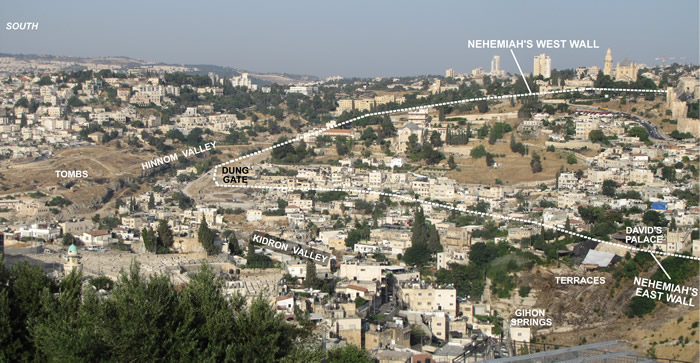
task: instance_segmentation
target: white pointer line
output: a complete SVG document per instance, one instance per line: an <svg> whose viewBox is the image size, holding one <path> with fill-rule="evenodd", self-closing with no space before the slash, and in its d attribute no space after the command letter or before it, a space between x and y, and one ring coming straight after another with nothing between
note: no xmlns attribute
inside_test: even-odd
<svg viewBox="0 0 700 363"><path fill-rule="evenodd" d="M661 269L665 274L668 278L670 281L671 279L671 278L665 269L653 253L650 253L654 259Z"/></svg>
<svg viewBox="0 0 700 363"><path fill-rule="evenodd" d="M532 94L532 92L526 79L523 72L515 55L511 47L510 51L517 66L524 82L527 88L529 93Z"/></svg>

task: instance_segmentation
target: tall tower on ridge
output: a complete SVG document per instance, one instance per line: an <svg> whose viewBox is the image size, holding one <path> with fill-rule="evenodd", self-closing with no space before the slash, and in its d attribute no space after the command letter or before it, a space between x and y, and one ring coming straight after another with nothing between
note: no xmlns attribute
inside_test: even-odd
<svg viewBox="0 0 700 363"><path fill-rule="evenodd" d="M613 62L610 48L609 47L607 51L605 57L603 74L612 77L613 73Z"/></svg>
<svg viewBox="0 0 700 363"><path fill-rule="evenodd" d="M491 74L495 76L499 74L500 68L500 56L497 55L493 57L491 64Z"/></svg>
<svg viewBox="0 0 700 363"><path fill-rule="evenodd" d="M534 63L533 76L542 75L546 79L551 77L551 58L544 53L534 57Z"/></svg>

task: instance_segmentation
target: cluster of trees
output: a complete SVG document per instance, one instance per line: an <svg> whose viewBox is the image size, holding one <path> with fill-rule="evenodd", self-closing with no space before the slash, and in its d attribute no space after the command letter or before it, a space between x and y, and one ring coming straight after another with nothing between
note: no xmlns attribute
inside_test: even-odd
<svg viewBox="0 0 700 363"><path fill-rule="evenodd" d="M443 248L440 242L440 238L437 230L435 226L427 221L421 207L417 207L414 216L411 241L412 245L406 250L403 259L407 264L422 266L431 260L434 253L441 252Z"/></svg>
<svg viewBox="0 0 700 363"><path fill-rule="evenodd" d="M179 208L185 210L192 208L194 205L194 201L184 193L178 191L173 193L173 200L177 203Z"/></svg>
<svg viewBox="0 0 700 363"><path fill-rule="evenodd" d="M467 125L466 131L460 128L456 128L448 127L446 135L446 144L451 145L464 145L468 144L471 135L470 125Z"/></svg>
<svg viewBox="0 0 700 363"><path fill-rule="evenodd" d="M68 206L74 203L60 195L51 199L50 201L46 202L46 206L57 206L61 207Z"/></svg>
<svg viewBox="0 0 700 363"><path fill-rule="evenodd" d="M316 94L311 97L296 93L292 93L286 94L285 99L288 111L292 114L298 115L314 123L319 123L321 120L321 115L330 111L335 110L336 98L335 96L336 90L322 87L320 90L320 94Z"/></svg>
<svg viewBox="0 0 700 363"><path fill-rule="evenodd" d="M690 139L694 139L695 137L694 135L688 132L682 133L677 130L673 130L670 134L671 137L678 140Z"/></svg>
<svg viewBox="0 0 700 363"><path fill-rule="evenodd" d="M682 189L675 189L671 194L676 197L685 200L688 207L697 206L700 199L699 189L696 185L692 190Z"/></svg>
<svg viewBox="0 0 700 363"><path fill-rule="evenodd" d="M631 128L627 131L627 135L633 137L638 137L641 141L646 143L650 143L648 131L643 127L639 126L636 126Z"/></svg>
<svg viewBox="0 0 700 363"><path fill-rule="evenodd" d="M661 170L661 178L669 182L673 182L676 181L676 165L666 165L662 162L655 165L651 164L650 168L655 174L659 168ZM678 165L681 166L683 165Z"/></svg>
<svg viewBox="0 0 700 363"><path fill-rule="evenodd" d="M355 220L354 228L349 232L347 238L345 239L345 243L347 247L353 248L356 243L363 240L368 240L370 237L370 224L366 221L360 222L357 220Z"/></svg>
<svg viewBox="0 0 700 363"><path fill-rule="evenodd" d="M146 250L156 253L167 253L174 244L174 238L172 230L165 220L160 220L155 232L151 227L144 227L141 232L141 236Z"/></svg>
<svg viewBox="0 0 700 363"><path fill-rule="evenodd" d="M592 130L589 134L589 139L590 139L592 143L598 143L604 145L609 145L610 143L608 137L600 130Z"/></svg>
<svg viewBox="0 0 700 363"><path fill-rule="evenodd" d="M268 216L281 216L285 215L285 208L286 208L288 204L284 199L278 198L277 202L278 206L278 208L274 210L269 210L263 211L263 215Z"/></svg>
<svg viewBox="0 0 700 363"><path fill-rule="evenodd" d="M543 107L537 96L531 96L527 97L521 97L520 100L522 104L521 108L518 111L518 117L526 119L532 117L533 114L539 113L543 111Z"/></svg>
<svg viewBox="0 0 700 363"><path fill-rule="evenodd" d="M79 133L81 139L86 140L88 139L88 135L95 132L100 132L104 133L105 132L103 128L97 123L91 123L86 127L82 128Z"/></svg>
<svg viewBox="0 0 700 363"><path fill-rule="evenodd" d="M309 157L313 156L313 151L307 148L306 144L303 140L299 142L298 146L296 147L289 143L287 137L283 136L277 140L275 144L281 144L283 145L272 150L272 157L275 162L290 164L295 164L303 161Z"/></svg>
<svg viewBox="0 0 700 363"><path fill-rule="evenodd" d="M383 116L385 117L366 117L356 122L356 126L369 126L365 128L360 137L360 139L366 147L376 144L380 145L388 149L390 142L389 138L396 136L396 129L388 115ZM345 117L341 116L337 121L345 120L349 114ZM377 125L375 128L369 125Z"/></svg>
<svg viewBox="0 0 700 363"><path fill-rule="evenodd" d="M470 155L472 158L477 159L482 158L480 157L485 157L488 153L483 145L479 145L471 150Z"/></svg>
<svg viewBox="0 0 700 363"><path fill-rule="evenodd" d="M448 269L439 269L436 273L436 280L438 284L453 284L457 292L458 296L464 297L468 296L475 300L479 298L482 294L485 286L484 271L474 264L472 263L466 265L454 263L448 264Z"/></svg>
<svg viewBox="0 0 700 363"><path fill-rule="evenodd" d="M602 194L612 198L623 199L632 199L643 200L642 195L637 191L633 190L629 190L625 192L619 193L617 191L617 184L614 180L603 180L602 189Z"/></svg>
<svg viewBox="0 0 700 363"><path fill-rule="evenodd" d="M352 148L354 144L354 141L345 137L336 137L335 142L336 151L339 156L343 156L348 154Z"/></svg>
<svg viewBox="0 0 700 363"><path fill-rule="evenodd" d="M489 167L493 166L495 162L495 156L497 156L486 151L485 147L483 145L479 145L471 150L470 155L472 158L477 159L484 157L485 157L486 165Z"/></svg>
<svg viewBox="0 0 700 363"><path fill-rule="evenodd" d="M494 282L494 294L502 291L501 296L508 293L512 288L512 278L509 273L519 269L520 265L506 264L505 270L498 266L494 267L489 265L498 258L505 256L511 253L511 248L505 241L498 244L491 242L486 243L480 242L474 244L469 254L470 263L468 265L458 264L449 264L447 269L439 269L436 274L436 279L439 284L453 284L459 296L468 297L472 299L479 299L483 293L487 274Z"/></svg>
<svg viewBox="0 0 700 363"><path fill-rule="evenodd" d="M429 140L431 145L436 148L442 147L443 145L442 137L438 131L433 131L430 136Z"/></svg>
<svg viewBox="0 0 700 363"><path fill-rule="evenodd" d="M670 223L663 214L659 212L652 210L648 210L644 212L642 220L644 224L649 225L647 226L665 227Z"/></svg>
<svg viewBox="0 0 700 363"><path fill-rule="evenodd" d="M513 133L511 136L510 147L511 151L515 153L519 153L523 156L527 155L528 153L528 148L521 142L516 142L515 136Z"/></svg>
<svg viewBox="0 0 700 363"><path fill-rule="evenodd" d="M613 209L607 205L602 206L579 206L578 209L579 214L586 223L593 224L590 233L594 236L605 240L609 240L609 235L616 232L619 226L618 224L624 222L623 214L619 211Z"/></svg>
<svg viewBox="0 0 700 363"><path fill-rule="evenodd" d="M239 144L248 144L248 140L246 135L244 132L235 130L231 130L227 136L226 134L226 136L223 143L226 144L234 145Z"/></svg>
<svg viewBox="0 0 700 363"><path fill-rule="evenodd" d="M422 145L418 143L418 139L417 135L413 134L409 136L406 152L413 161L423 160L429 165L433 165L438 163L445 158L444 154L435 149L431 143L427 142L422 144Z"/></svg>
<svg viewBox="0 0 700 363"><path fill-rule="evenodd" d="M324 353L312 335L308 324L301 324L305 314L298 314L299 325L287 323L261 295L247 305L245 297L237 295L227 299L222 292L223 284L211 267L203 265L185 286L177 290L167 276L161 275L144 276L136 263L115 282L103 277L90 280L88 284L83 284L84 279L80 272L73 272L59 282L47 277L39 266L24 262L7 269L0 260L0 361L234 361L257 362L322 362ZM351 345L327 352L328 362L371 362L367 352ZM97 296L95 288L102 288L112 291L108 297Z"/></svg>
<svg viewBox="0 0 700 363"><path fill-rule="evenodd" d="M251 268L267 268L274 267L274 263L270 257L263 254L256 254L254 245L253 241L249 242L247 247L246 262L246 267Z"/></svg>
<svg viewBox="0 0 700 363"><path fill-rule="evenodd" d="M512 131L512 127L510 124L503 122L497 122L490 128L489 135L489 141L488 139L489 144L494 145L498 139L502 139L505 133Z"/></svg>
<svg viewBox="0 0 700 363"><path fill-rule="evenodd" d="M205 217L203 215L198 232L198 241L207 252L209 254L213 254L217 252L217 248L214 244L215 237L215 233L209 227Z"/></svg>
<svg viewBox="0 0 700 363"><path fill-rule="evenodd" d="M333 201L344 200L347 195L347 193L342 191L328 191L330 192L326 192L318 193L317 198L317 200L321 202L326 203Z"/></svg>

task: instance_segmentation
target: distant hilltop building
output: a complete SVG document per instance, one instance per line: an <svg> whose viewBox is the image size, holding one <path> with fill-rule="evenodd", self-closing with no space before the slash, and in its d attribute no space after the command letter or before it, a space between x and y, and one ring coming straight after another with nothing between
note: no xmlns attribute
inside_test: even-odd
<svg viewBox="0 0 700 363"><path fill-rule="evenodd" d="M607 51L605 56L603 74L612 77L613 73L613 62L610 48L609 47Z"/></svg>
<svg viewBox="0 0 700 363"><path fill-rule="evenodd" d="M546 79L551 77L551 58L544 53L534 57L534 63L533 76L535 77L541 75Z"/></svg>
<svg viewBox="0 0 700 363"><path fill-rule="evenodd" d="M637 76L640 66L633 62L627 58L625 58L622 63L618 63L616 68L615 79L617 81L634 82L637 80Z"/></svg>
<svg viewBox="0 0 700 363"><path fill-rule="evenodd" d="M311 96L318 91L318 88L314 86L306 86L301 85L297 86L291 86L287 91L287 93L297 93L302 94L306 96Z"/></svg>
<svg viewBox="0 0 700 363"><path fill-rule="evenodd" d="M327 77L325 81L327 82L338 81L342 80L343 78L343 77L338 75L336 76L331 76Z"/></svg>
<svg viewBox="0 0 700 363"><path fill-rule="evenodd" d="M454 69L450 68L451 69L447 69L445 75L446 78L453 78L455 75Z"/></svg>
<svg viewBox="0 0 700 363"><path fill-rule="evenodd" d="M500 69L500 56L497 55L492 58L491 65L491 69L490 74L491 76L500 77L504 75L504 71Z"/></svg>
<svg viewBox="0 0 700 363"><path fill-rule="evenodd" d="M241 87L246 86L249 90L253 91L257 90L257 85L253 84L251 79L248 77L248 73L243 73L239 76L235 76L231 78L232 86L235 87Z"/></svg>

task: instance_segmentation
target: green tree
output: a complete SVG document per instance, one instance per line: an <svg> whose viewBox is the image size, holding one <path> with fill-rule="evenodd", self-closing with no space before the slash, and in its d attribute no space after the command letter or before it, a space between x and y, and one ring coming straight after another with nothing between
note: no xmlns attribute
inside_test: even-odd
<svg viewBox="0 0 700 363"><path fill-rule="evenodd" d="M455 169L457 166L453 155L450 155L448 159L448 165L450 169Z"/></svg>
<svg viewBox="0 0 700 363"><path fill-rule="evenodd" d="M603 184L602 185L602 194L609 197L614 198L616 194L617 185L615 181L611 180L604 180Z"/></svg>
<svg viewBox="0 0 700 363"><path fill-rule="evenodd" d="M155 207L155 202L153 193L149 193L148 208L150 210L154 209Z"/></svg>
<svg viewBox="0 0 700 363"><path fill-rule="evenodd" d="M433 131L430 137L430 142L433 147L441 147L443 144L440 133L437 131Z"/></svg>
<svg viewBox="0 0 700 363"><path fill-rule="evenodd" d="M498 252L495 244L491 243L487 244L488 243L480 242L473 244L471 249L469 253L469 260L477 266L484 266L489 263L498 256Z"/></svg>
<svg viewBox="0 0 700 363"><path fill-rule="evenodd" d="M284 323L284 316L275 312L271 307L268 301L259 295L252 303L249 309L242 309L237 314L233 332L246 332L242 334L232 334L234 344L227 348L227 359L244 362L271 362L278 361L292 350L301 334L302 330L290 324Z"/></svg>
<svg viewBox="0 0 700 363"><path fill-rule="evenodd" d="M477 159L486 156L487 152L484 146L483 145L479 145L471 150L470 155L472 158Z"/></svg>
<svg viewBox="0 0 700 363"><path fill-rule="evenodd" d="M522 285L519 289L519 295L524 298L528 296L531 290L531 287L528 285Z"/></svg>
<svg viewBox="0 0 700 363"><path fill-rule="evenodd" d="M364 141L364 145L368 147L373 144L376 139L377 139L377 135L372 127L367 127L363 132L360 138L360 139Z"/></svg>
<svg viewBox="0 0 700 363"><path fill-rule="evenodd" d="M480 113L484 113L488 112L489 108L488 106L488 102L484 100L477 102L477 108Z"/></svg>
<svg viewBox="0 0 700 363"><path fill-rule="evenodd" d="M74 244L75 240L74 236L70 233L65 233L62 238L62 242L63 246L69 246L73 244Z"/></svg>
<svg viewBox="0 0 700 363"><path fill-rule="evenodd" d="M67 103L69 107L75 108L85 106L85 103L76 96L72 96L68 99Z"/></svg>
<svg viewBox="0 0 700 363"><path fill-rule="evenodd" d="M602 130L592 130L588 135L590 140L594 143L598 143L606 145L610 143L609 142L607 136L606 137Z"/></svg>
<svg viewBox="0 0 700 363"><path fill-rule="evenodd" d="M645 225L650 226L666 227L669 223L663 214L653 210L648 210L644 212L642 220Z"/></svg>
<svg viewBox="0 0 700 363"><path fill-rule="evenodd" d="M638 126L636 126L631 128L628 132L628 136L637 137L641 140L639 141L648 142L649 140L649 135L647 131L644 127Z"/></svg>
<svg viewBox="0 0 700 363"><path fill-rule="evenodd" d="M172 230L168 224L166 220L160 220L157 229L158 237L157 239L158 245L167 248L171 248L174 243L174 239Z"/></svg>
<svg viewBox="0 0 700 363"><path fill-rule="evenodd" d="M339 156L343 156L348 154L350 150L347 144L347 139L344 137L336 137L336 139L335 144L337 153Z"/></svg>
<svg viewBox="0 0 700 363"><path fill-rule="evenodd" d="M224 234L224 238L228 238L229 254L232 255L242 255L243 252L236 235L234 231L226 231Z"/></svg>
<svg viewBox="0 0 700 363"><path fill-rule="evenodd" d="M567 163L572 165L577 163L577 156L576 158L575 154L568 154L567 159Z"/></svg>
<svg viewBox="0 0 700 363"><path fill-rule="evenodd" d="M318 281L315 263L310 260L307 260L306 265L306 274L305 278L303 282L303 286L306 288L313 288L318 285Z"/></svg>
<svg viewBox="0 0 700 363"><path fill-rule="evenodd" d="M215 236L213 231L209 227L204 216L202 218L198 232L198 241L203 247L210 255L216 253L216 247L214 243Z"/></svg>
<svg viewBox="0 0 700 363"><path fill-rule="evenodd" d="M382 138L387 138L392 137L396 135L396 130L389 116L385 115L380 126L381 128L381 134Z"/></svg>
<svg viewBox="0 0 700 363"><path fill-rule="evenodd" d="M155 233L151 227L145 228L147 227L144 227L141 232L141 236L146 250L148 251L157 252L157 242L156 238Z"/></svg>
<svg viewBox="0 0 700 363"><path fill-rule="evenodd" d="M231 343L231 339L228 335L237 321L231 312L221 287L222 283L212 268L208 264L203 264L198 272L192 277L187 285L178 296L178 302L174 317L179 323L172 333L175 341L186 343L171 346L175 351L173 355L179 356L181 360L194 361L212 360L217 361L225 361L227 356L227 348ZM238 298L234 297L234 301Z"/></svg>
<svg viewBox="0 0 700 363"><path fill-rule="evenodd" d="M411 134L408 139L406 150L407 155L412 155L417 154L420 150L420 146L418 142L418 138L416 134Z"/></svg>
<svg viewBox="0 0 700 363"><path fill-rule="evenodd" d="M25 261L14 265L6 271L4 257L0 257L0 344L0 357L2 361L33 361L37 354L36 350L33 345L34 340L32 335L31 328L27 323L36 320L42 313L41 302L52 291L56 291L55 283L46 276L38 265L31 264Z"/></svg>
<svg viewBox="0 0 700 363"><path fill-rule="evenodd" d="M493 128L491 128L489 135L488 143L491 145L493 145L496 143L497 139L496 130L495 132L495 127Z"/></svg>
<svg viewBox="0 0 700 363"><path fill-rule="evenodd" d="M662 166L661 170L662 172L662 179L666 180L667 181L672 182L676 180L676 174L675 167L673 166Z"/></svg>
<svg viewBox="0 0 700 363"><path fill-rule="evenodd" d="M343 347L339 348L335 348L329 351L328 352L328 363L370 363L374 362L367 351L362 348L356 346L352 344L348 344Z"/></svg>
<svg viewBox="0 0 700 363"><path fill-rule="evenodd" d="M543 170L540 156L535 152L533 152L532 157L530 164L532 172L534 173L538 173L542 171Z"/></svg>
<svg viewBox="0 0 700 363"><path fill-rule="evenodd" d="M434 224L430 224L428 227L427 240L427 247L433 252L442 252L443 248L440 242L439 234Z"/></svg>

